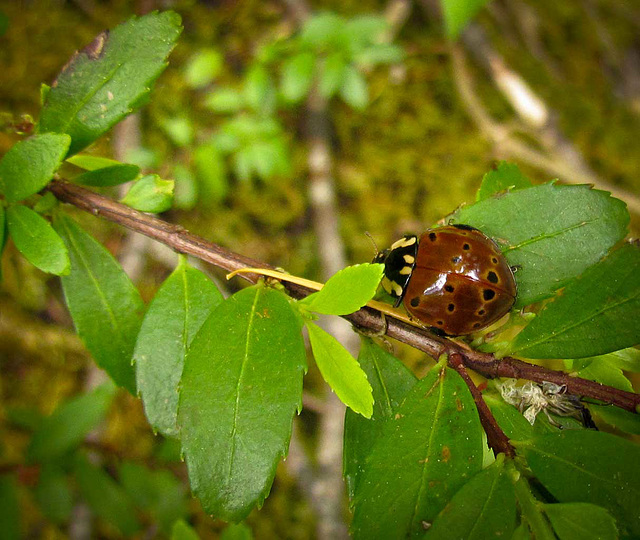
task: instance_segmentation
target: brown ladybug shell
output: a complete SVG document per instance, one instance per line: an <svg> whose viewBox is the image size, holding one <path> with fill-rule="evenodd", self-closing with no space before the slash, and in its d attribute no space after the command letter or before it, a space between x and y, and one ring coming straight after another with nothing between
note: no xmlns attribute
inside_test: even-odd
<svg viewBox="0 0 640 540"><path fill-rule="evenodd" d="M412 316L453 336L468 334L486 327L508 313L516 298L516 283L509 265L495 243L477 229L447 226L428 230L419 238L416 262L403 298L404 306Z"/></svg>
<svg viewBox="0 0 640 540"><path fill-rule="evenodd" d="M505 315L513 306L516 296L516 285L512 270L496 244L479 230L465 225L452 225L428 230L418 239L414 236L407 236L397 242L388 250L380 254L375 261L385 263L384 288L402 302L412 317L449 335L464 335L485 328Z"/></svg>

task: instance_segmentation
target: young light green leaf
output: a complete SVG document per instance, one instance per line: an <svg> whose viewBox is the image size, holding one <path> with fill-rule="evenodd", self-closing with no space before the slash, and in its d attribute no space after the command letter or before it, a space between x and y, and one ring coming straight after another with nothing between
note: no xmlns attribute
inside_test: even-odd
<svg viewBox="0 0 640 540"><path fill-rule="evenodd" d="M61 279L66 302L79 335L99 366L104 369L115 382L135 394L135 376L132 364L132 357L136 339L144 311L144 305L138 291L113 256L70 218L60 214L54 220L54 226L67 245L71 261L71 272Z"/></svg>
<svg viewBox="0 0 640 540"><path fill-rule="evenodd" d="M466 224L476 227L498 242L509 263L518 266L516 276L518 295L515 305L516 309L551 296L555 291L606 255L609 250L626 235L629 216L625 204L607 193L582 185L561 186L550 183L530 188L511 191L500 197L492 197L460 209L451 216L453 222Z"/></svg>
<svg viewBox="0 0 640 540"><path fill-rule="evenodd" d="M171 540L200 540L200 538L196 531L187 523L182 519L175 522L173 526L171 536Z"/></svg>
<svg viewBox="0 0 640 540"><path fill-rule="evenodd" d="M340 316L352 313L363 307L375 294L382 277L384 266L380 264L372 264L366 263L348 267L338 272L327 281L321 290L310 295L300 302L309 310L317 313Z"/></svg>
<svg viewBox="0 0 640 540"><path fill-rule="evenodd" d="M339 89L343 83L345 70L347 63L343 52L339 51L329 55L321 65L320 79L319 84L319 90L322 95L327 98L331 98Z"/></svg>
<svg viewBox="0 0 640 540"><path fill-rule="evenodd" d="M173 180L166 180L162 179L156 174L151 174L142 177L133 184L127 193L120 201L120 202L143 212L160 213L170 209L173 201L173 196L174 184Z"/></svg>
<svg viewBox="0 0 640 540"><path fill-rule="evenodd" d="M222 300L222 296L211 280L200 271L188 265L185 259L181 258L179 265L158 290L146 313L138 336L134 354L138 390L141 394L146 414L152 427L165 435L177 436L179 432L176 423L178 404L178 387L182 373L185 354L192 340L210 313Z"/></svg>
<svg viewBox="0 0 640 540"><path fill-rule="evenodd" d="M447 36L451 39L456 39L470 21L487 2L487 0L441 0L441 7Z"/></svg>
<svg viewBox="0 0 640 540"><path fill-rule="evenodd" d="M617 520L620 530L632 535L640 535L640 514L637 509L640 498L640 447L631 442L607 433L588 430L567 430L563 432L539 436L526 443L516 443L517 451L526 458L529 466L540 481L559 502L583 502L596 504L609 510Z"/></svg>
<svg viewBox="0 0 640 540"><path fill-rule="evenodd" d="M203 197L206 202L219 202L225 198L229 190L226 166L223 158L218 149L212 144L206 144L199 147L194 151L193 160L196 174Z"/></svg>
<svg viewBox="0 0 640 540"><path fill-rule="evenodd" d="M384 538L390 540L424 535L424 523L431 523L455 493L475 474L481 470L483 452L482 429L472 397L465 383L458 374L440 363L410 390L392 418L386 422L381 434L372 448L367 468L359 481L354 501L354 514L352 529L355 539Z"/></svg>
<svg viewBox="0 0 640 540"><path fill-rule="evenodd" d="M84 154L77 154L66 159L66 162L88 171L93 171L99 169L103 169L121 165L123 165L122 162L112 159L99 156Z"/></svg>
<svg viewBox="0 0 640 540"><path fill-rule="evenodd" d="M185 70L185 79L187 83L191 88L198 89L205 87L219 74L223 66L224 59L222 55L218 50L210 48L205 48L194 54L187 64Z"/></svg>
<svg viewBox="0 0 640 540"><path fill-rule="evenodd" d="M207 95L203 103L204 106L215 112L224 114L233 113L240 111L244 105L244 102L242 94L236 90L231 88L219 88Z"/></svg>
<svg viewBox="0 0 640 540"><path fill-rule="evenodd" d="M69 256L64 243L52 227L49 222L28 207L20 205L8 207L6 216L7 220L8 231L16 247L28 261L42 271L58 275L68 274L70 266Z"/></svg>
<svg viewBox="0 0 640 540"><path fill-rule="evenodd" d="M172 176L174 179L174 198L173 207L179 209L189 210L194 208L197 203L198 195L198 186L195 178L191 170L184 165L177 163L174 166Z"/></svg>
<svg viewBox="0 0 640 540"><path fill-rule="evenodd" d="M296 103L303 99L307 94L313 82L315 62L315 56L309 52L302 52L291 57L285 61L282 67L282 75L280 87L283 98L290 103Z"/></svg>
<svg viewBox="0 0 640 540"><path fill-rule="evenodd" d="M315 361L324 379L344 404L356 412L367 418L371 418L373 411L373 402L372 389L363 370L358 363L344 347L332 336L315 324L310 322L306 324Z"/></svg>
<svg viewBox="0 0 640 540"><path fill-rule="evenodd" d="M502 398L491 394L483 394L484 401L486 402L500 427L505 433L509 439L518 440L529 440L533 433L533 427L517 408L510 404L505 402Z"/></svg>
<svg viewBox="0 0 640 540"><path fill-rule="evenodd" d="M545 504L543 509L560 540L572 540L576 539L587 540L616 540L618 536L615 520L608 511L601 507L586 503L559 503L555 504Z"/></svg>
<svg viewBox="0 0 640 540"><path fill-rule="evenodd" d="M286 454L291 431L293 413L301 407L302 375L306 367L304 343L300 332L301 322L283 293L262 287L251 287L237 293L220 304L204 323L193 340L185 358L179 402L178 422L180 426L183 452L186 458L192 490L200 500L206 512L228 521L238 521L244 518L254 506L261 505L271 486L279 459Z"/></svg>
<svg viewBox="0 0 640 540"><path fill-rule="evenodd" d="M49 183L67 152L71 141L68 135L56 133L51 133L32 136L15 144L4 156L0 161L0 193L4 194L8 202L15 202L20 201L36 193Z"/></svg>
<svg viewBox="0 0 640 540"><path fill-rule="evenodd" d="M82 454L77 454L74 464L75 479L81 495L94 513L117 528L122 535L131 536L140 530L140 524L136 516L132 500L118 483L101 468L94 465Z"/></svg>
<svg viewBox="0 0 640 540"><path fill-rule="evenodd" d="M165 133L169 138L173 144L179 147L186 147L192 144L195 136L193 123L189 117L185 115L181 116L165 118L160 122L160 126Z"/></svg>
<svg viewBox="0 0 640 540"><path fill-rule="evenodd" d="M354 60L360 66L368 67L369 68L379 64L388 64L401 62L405 56L404 51L400 46L386 43L374 43L374 44L365 48L357 54Z"/></svg>
<svg viewBox="0 0 640 540"><path fill-rule="evenodd" d="M593 357L589 357L577 360L565 360L572 363L568 365L568 369L574 369L578 370L588 366L594 362L603 362L609 365L614 366L622 370L636 373L640 372L640 349L634 348L628 348Z"/></svg>
<svg viewBox="0 0 640 540"><path fill-rule="evenodd" d="M57 460L80 444L88 433L103 421L115 395L115 387L110 381L88 393L75 397L59 406L52 415L44 419L34 433L27 451L28 460L33 463L43 463Z"/></svg>
<svg viewBox="0 0 640 540"><path fill-rule="evenodd" d="M314 15L306 20L300 35L302 43L318 51L334 47L343 40L345 32L345 20L334 13L327 12Z"/></svg>
<svg viewBox="0 0 640 540"><path fill-rule="evenodd" d="M222 532L220 536L220 540L253 540L253 536L252 531L245 523L239 523L237 524L229 524Z"/></svg>
<svg viewBox="0 0 640 540"><path fill-rule="evenodd" d="M502 539L511 538L516 526L516 501L514 487L509 477L509 473L504 464L504 455L500 454L491 466L477 474L458 491L436 518L426 537L430 539L447 539L458 538L469 540Z"/></svg>
<svg viewBox="0 0 640 540"><path fill-rule="evenodd" d="M87 46L73 56L60 73L48 94L41 113L39 128L41 132L67 133L73 139L68 153L75 154L95 140L123 118L141 106L150 93L150 87L167 65L167 58L181 32L180 17L173 11L156 12L140 17L134 17L109 32L102 32Z"/></svg>
<svg viewBox="0 0 640 540"><path fill-rule="evenodd" d="M640 311L640 248L631 244L626 244L595 265L589 268L576 280L568 284L561 295L543 309L536 318L519 333L511 343L509 353L529 358L578 358L602 354L637 345L640 341L640 327L637 316Z"/></svg>
<svg viewBox="0 0 640 540"><path fill-rule="evenodd" d="M254 111L259 112L270 112L273 108L275 104L275 88L270 76L265 67L259 64L254 64L248 71L245 79L243 91L245 103Z"/></svg>
<svg viewBox="0 0 640 540"><path fill-rule="evenodd" d="M528 188L533 186L532 182L522 173L516 164L504 161L500 161L494 169L484 175L481 185L476 196L476 201L480 201L506 191Z"/></svg>
<svg viewBox="0 0 640 540"><path fill-rule="evenodd" d="M344 68L343 79L340 88L340 95L344 101L346 103L355 109L360 110L365 109L369 102L369 95L367 83L362 73L353 66L349 65Z"/></svg>
<svg viewBox="0 0 640 540"><path fill-rule="evenodd" d="M59 466L51 464L46 464L41 467L38 482L35 487L34 492L35 499L41 511L46 518L57 524L62 524L68 521L72 511L74 502L72 493L67 476Z"/></svg>
<svg viewBox="0 0 640 540"><path fill-rule="evenodd" d="M120 164L98 169L90 170L75 177L73 181L78 184L101 187L114 186L134 180L140 174L140 169L137 165L123 164Z"/></svg>
<svg viewBox="0 0 640 540"><path fill-rule="evenodd" d="M357 489L358 482L367 467L367 459L375 443L380 436L385 422L392 418L407 393L418 382L414 374L399 360L381 348L368 338L362 338L358 362L365 373L371 386L374 400L372 416L369 420L347 408L345 415L344 430L343 473L346 480L350 499L352 499Z"/></svg>
<svg viewBox="0 0 640 540"><path fill-rule="evenodd" d="M0 475L0 523L2 523L2 536L3 540L18 540L23 537L20 530L21 509L18 497L18 484L14 474L4 474Z"/></svg>

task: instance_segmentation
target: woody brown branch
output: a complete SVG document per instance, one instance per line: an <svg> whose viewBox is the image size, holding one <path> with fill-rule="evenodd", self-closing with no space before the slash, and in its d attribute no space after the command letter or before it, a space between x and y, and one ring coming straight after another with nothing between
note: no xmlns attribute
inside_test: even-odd
<svg viewBox="0 0 640 540"><path fill-rule="evenodd" d="M418 328L389 316L384 321L377 310L367 307L345 317L356 326L377 332L384 332L388 337L398 340L426 353L434 359L444 354L460 354L465 366L488 378L500 377L525 379L537 382L552 382L559 385L564 385L568 393L605 402L636 413L640 410L640 394L622 390L509 357L498 359L492 354L472 350L455 341L436 336L426 329ZM101 195L63 180L53 180L46 189L61 201L150 237L170 247L178 252L191 255L226 271L249 267L274 268L267 264L235 253L189 232L182 227L168 223L155 217L135 210ZM285 286L292 297L301 299L314 291L299 285L286 282ZM242 274L243 278L255 284L260 277L255 274Z"/></svg>

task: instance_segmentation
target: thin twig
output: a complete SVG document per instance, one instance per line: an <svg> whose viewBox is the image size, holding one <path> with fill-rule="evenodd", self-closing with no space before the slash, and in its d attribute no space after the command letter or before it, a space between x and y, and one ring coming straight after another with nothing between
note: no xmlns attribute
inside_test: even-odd
<svg viewBox="0 0 640 540"><path fill-rule="evenodd" d="M455 341L435 335L426 329L416 327L388 315L384 321L377 310L366 307L354 313L343 317L358 327L381 333L424 352L433 358L437 358L444 354L461 354L465 366L489 378L502 377L527 379L538 382L552 382L566 387L568 393L609 403L636 413L640 407L640 394L625 391L509 357L497 359L491 354L472 350ZM245 267L273 268L271 266L233 252L193 234L178 226L170 224L150 215L140 212L79 186L60 180L54 180L47 188L60 200L74 205L86 211L151 237L182 253L187 253L227 271ZM297 299L303 298L313 291L299 285L286 283L285 286L291 296ZM240 275L254 284L260 276L248 273Z"/></svg>

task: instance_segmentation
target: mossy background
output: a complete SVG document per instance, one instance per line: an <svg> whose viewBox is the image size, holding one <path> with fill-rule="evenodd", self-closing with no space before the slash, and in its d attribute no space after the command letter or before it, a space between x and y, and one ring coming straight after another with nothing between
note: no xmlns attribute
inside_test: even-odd
<svg viewBox="0 0 640 540"><path fill-rule="evenodd" d="M466 201L473 201L482 177L500 157L469 117L457 93L445 38L438 21L426 16L417 2L396 40L408 53L400 68L379 67L368 75L371 104L361 113L336 100L330 104L331 141L342 234L350 264L371 260L374 251L364 232L369 231L381 245L432 224ZM181 13L185 29L168 68L157 83L149 105L140 112L142 145L156 154L156 171L170 178L176 162L189 164L192 148L177 148L161 127L166 118L190 118L197 141L213 131L220 118L201 106L201 93L184 85L184 66L202 48L214 48L223 54L224 65L214 84L238 84L260 43L295 32L295 22L288 16L285 3L275 0L154 2L150 1L4 1L0 5L9 27L0 40L0 111L4 128L0 134L0 155L18 139L8 126L26 113L37 119L41 82L50 83L73 52L90 42L97 33L143 10L171 8ZM514 8L510 0L496 1L477 18L509 66L522 75L556 115L561 130L602 178L638 195L640 191L640 88L620 83L640 79L638 71L640 52L640 7L631 3L530 1L517 3L535 13L538 26L536 34L544 55L533 55L512 18ZM90 360L75 335L63 302L58 279L34 270L9 243L3 257L0 296L0 465L22 463L33 417L50 414L61 402L84 389ZM162 215L209 239L303 277L318 279L319 268L307 197L306 146L303 139L303 108L290 107L279 114L292 146L292 174L269 182L240 183L231 176L229 197L219 203L203 199L191 210L174 210ZM170 448L149 430L139 400L120 394L100 435L108 468L124 459L161 466ZM262 511L254 511L248 520L256 538L313 538L314 520L310 507L283 466ZM29 536L49 538L65 537L66 528L46 522L25 489L21 496L23 531ZM479 68L475 68L476 91L495 118L511 122L511 108ZM334 11L344 16L382 12L387 3L369 0L313 1L314 9ZM126 232L103 221L78 213L78 218L117 255ZM151 257L137 283L147 302L171 269ZM202 536L215 538L224 525L203 515L196 500L190 502L193 522ZM303 412L304 440L313 448L314 413ZM112 155L113 139L107 136L90 150L99 155ZM520 163L523 171L538 183L552 179L546 173ZM170 468L184 479L186 473L174 449L169 454ZM312 373L305 383L312 394L323 383ZM97 531L100 537L118 537L114 530L103 524ZM418 353L403 352L414 366L422 361ZM599 15L597 21L589 14L594 7ZM228 284L230 291L239 286L237 280ZM638 216L632 216L632 226L638 227Z"/></svg>

